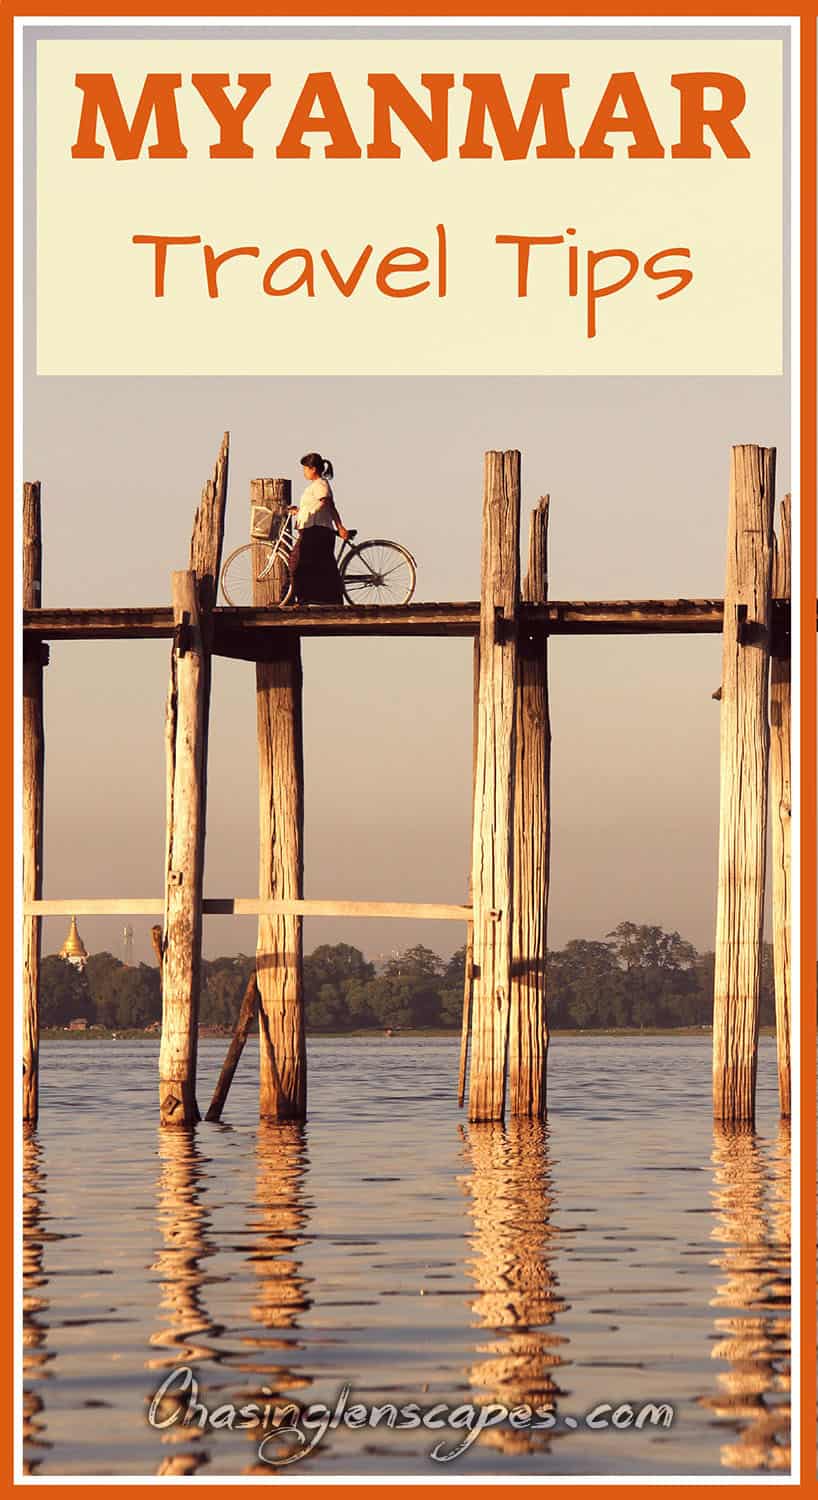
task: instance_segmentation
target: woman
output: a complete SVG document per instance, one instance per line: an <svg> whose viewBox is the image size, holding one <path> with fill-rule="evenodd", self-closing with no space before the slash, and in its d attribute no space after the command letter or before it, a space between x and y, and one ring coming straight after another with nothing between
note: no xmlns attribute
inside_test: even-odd
<svg viewBox="0 0 818 1500"><path fill-rule="evenodd" d="M333 465L318 453L312 451L300 459L307 484L298 506L289 508L295 518L296 542L289 559L294 586L293 602L300 604L314 603L333 604L343 603L343 591L334 551L335 533L346 539L349 534L338 513L329 481L333 476Z"/></svg>

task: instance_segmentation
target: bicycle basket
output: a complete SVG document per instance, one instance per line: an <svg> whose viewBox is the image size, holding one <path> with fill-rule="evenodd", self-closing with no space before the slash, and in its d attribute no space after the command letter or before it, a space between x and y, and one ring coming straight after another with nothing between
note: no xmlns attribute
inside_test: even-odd
<svg viewBox="0 0 818 1500"><path fill-rule="evenodd" d="M251 537L256 540L271 540L276 530L276 514L272 509L262 506L253 506L251 513Z"/></svg>

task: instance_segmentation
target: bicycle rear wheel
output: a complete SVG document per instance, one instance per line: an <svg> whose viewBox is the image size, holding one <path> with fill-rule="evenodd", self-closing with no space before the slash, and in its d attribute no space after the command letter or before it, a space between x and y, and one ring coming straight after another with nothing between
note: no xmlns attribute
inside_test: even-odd
<svg viewBox="0 0 818 1500"><path fill-rule="evenodd" d="M411 598L416 584L416 563L410 552L400 544L385 540L365 541L351 549L341 564L341 579L345 597L350 604L380 604L395 605L407 603Z"/></svg>
<svg viewBox="0 0 818 1500"><path fill-rule="evenodd" d="M259 580L266 580L269 574L271 583L275 580L278 585L278 597L274 596L271 602L279 604L287 603L292 593L293 585L286 557L281 552L275 561L273 545L264 541L253 541L240 547L230 554L222 569L221 586L225 600L229 605L249 607L255 603L255 583Z"/></svg>

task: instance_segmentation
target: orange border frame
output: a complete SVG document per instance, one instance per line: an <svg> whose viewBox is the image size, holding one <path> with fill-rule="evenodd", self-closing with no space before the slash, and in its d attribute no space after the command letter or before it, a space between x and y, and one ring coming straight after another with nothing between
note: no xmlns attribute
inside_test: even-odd
<svg viewBox="0 0 818 1500"><path fill-rule="evenodd" d="M816 431L816 5L725 1L712 12L729 19L775 18L800 20L801 77L801 603L801 976L801 1483L788 1489L818 1495L816 1476L816 1060L816 928ZM4 80L2 194L7 210L7 228L2 237L3 330L7 336L2 370L9 497L15 494L12 331L14 327L12 210L15 152L13 70L14 19L37 16L77 20L61 0L40 4L0 1L0 45ZM436 7L414 0L399 5L392 0L357 0L348 9L338 0L294 0L270 10L254 0L246 0L237 13L273 23L277 16L376 18L383 15L456 18L502 13L496 0L446 0ZM658 17L642 0L598 0L597 4L547 8L527 0L515 0L513 15L533 19L632 16L665 23L684 17L709 16L702 5L676 3ZM118 1L86 0L81 17L124 15L146 20L172 16L224 16L228 8L211 0L178 0L164 8L149 0L136 7ZM13 693L8 690L3 701L3 730L0 767L7 790L6 817L8 859L3 864L0 898L7 913L13 911ZM0 1249L4 1289L2 1325L6 1351L14 1344L13 1274L13 1161L6 1150L2 1170L5 1229ZM9 502L3 569L6 602L2 635L9 689L14 675L13 507ZM14 1483L10 1417L14 1409L14 1371L7 1356L0 1378L4 1431L0 1468L4 1490L25 1487ZM305 1487L276 1479L276 1492L321 1497L339 1493L336 1485L316 1483ZM542 1488L572 1497L596 1495L610 1486L592 1483L569 1486L544 1478ZM429 1487L424 1481L396 1486L386 1482L366 1487L371 1496L396 1487L405 1494ZM247 1486L226 1482L207 1486L206 1493L247 1494ZM14 1139L14 1096L8 1079L6 1112L8 1141ZM758 1494L757 1483L728 1483L729 1493ZM66 1492L62 1485L37 1482L37 1492L45 1497ZM521 1494L519 1485L492 1482L493 1494ZM156 1481L127 1485L128 1495L144 1494ZM699 1494L724 1492L723 1486L704 1483L692 1487ZM667 1480L638 1487L643 1495L664 1490Z"/></svg>

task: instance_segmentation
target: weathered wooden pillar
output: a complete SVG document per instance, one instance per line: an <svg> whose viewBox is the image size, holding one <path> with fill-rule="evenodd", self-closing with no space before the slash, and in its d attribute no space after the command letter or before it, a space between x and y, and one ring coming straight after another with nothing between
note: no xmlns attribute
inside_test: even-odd
<svg viewBox="0 0 818 1500"><path fill-rule="evenodd" d="M303 898L303 756L301 648L298 634L276 631L269 659L256 663L256 686L259 780L259 898ZM260 1117L276 1119L303 1119L306 1114L306 1056L303 996L303 924L300 916L260 916L257 945L257 979L259 995ZM290 481L275 477L251 482L251 503L284 512L291 501ZM277 603L281 580L273 577L254 584L254 603L259 606Z"/></svg>
<svg viewBox="0 0 818 1500"><path fill-rule="evenodd" d="M771 622L775 450L740 444L732 449L724 611L720 733L721 777L718 894L715 954L713 1035L713 1093L715 1118L731 1122L754 1120L764 895L768 760L769 756L768 689Z"/></svg>
<svg viewBox="0 0 818 1500"><path fill-rule="evenodd" d="M787 1118L791 1115L790 1019L791 861L791 667L790 630L781 624L774 632L770 671L770 791L772 816L772 912L780 1113ZM788 494L780 506L780 533L774 537L773 597L791 602L791 503Z"/></svg>
<svg viewBox="0 0 818 1500"><path fill-rule="evenodd" d="M195 515L190 548L189 569L196 574L200 610L203 614L213 609L217 602L226 509L229 459L229 433L225 432L219 450L212 474L202 488L200 503ZM210 621L205 627L210 631Z"/></svg>
<svg viewBox="0 0 818 1500"><path fill-rule="evenodd" d="M458 1088L458 1106L462 1107L465 1099L467 1067L470 1039L472 1012L472 997L474 974L474 929L472 916L467 923L464 969L464 984ZM473 705L472 730L472 826L474 821L477 757L480 660L479 637L475 637L473 644ZM470 905L473 900L473 874L470 868L468 883L468 898Z"/></svg>
<svg viewBox="0 0 818 1500"><path fill-rule="evenodd" d="M175 633L171 657L171 676L166 715L167 807L165 907L164 930L153 928L152 937L161 966L163 1015L160 1055L160 1117L162 1124L188 1126L200 1119L196 1098L196 1072L201 974L202 914L206 821L206 788L213 629L212 612L216 604L223 542L228 475L229 435L224 434L211 478L204 484L192 531L189 570L171 575Z"/></svg>
<svg viewBox="0 0 818 1500"><path fill-rule="evenodd" d="M203 645L203 766L208 767L209 709L211 693L213 626L212 611L217 603L224 534L229 462L229 433L225 432L212 474L202 489L200 504L195 515L190 547L189 568L196 576L198 605ZM202 844L201 858L204 866L204 845L206 833L206 775L203 781L200 832Z"/></svg>
<svg viewBox="0 0 818 1500"><path fill-rule="evenodd" d="M203 840L201 829L204 801L204 721L205 669L195 573L189 571L172 574L172 594L175 634L171 657L171 677L166 713L167 788L166 874L162 974L163 1016L159 1066L160 1084L160 1117L162 1125L189 1126L200 1118L196 1101L196 1074L201 958L203 880Z"/></svg>
<svg viewBox="0 0 818 1500"><path fill-rule="evenodd" d="M472 996L474 977L474 947L473 922L470 918L467 924L464 964L464 979L463 1006L461 1024L461 1041L458 1084L458 1105L462 1107L465 1097L468 1054L471 1028Z"/></svg>
<svg viewBox="0 0 818 1500"><path fill-rule="evenodd" d="M522 628L519 639L514 822L514 906L512 926L512 964L509 1051L509 1091L511 1115L541 1117L546 1114L546 1094L548 1035L546 984L547 936L550 842L550 726L547 671L547 636L541 628ZM547 558L549 498L545 495L531 515L528 566L522 593L524 602L545 602L548 589L548 563Z"/></svg>
<svg viewBox="0 0 818 1500"><path fill-rule="evenodd" d="M24 642L23 676L22 753L23 807L22 814L23 902L42 900L42 874L44 759L43 668L48 658L46 645L37 641L27 646ZM41 948L41 917L27 915L23 920L23 1120L35 1124L38 1117L39 983ZM41 607L41 581L42 561L40 483L25 483L23 501L23 608Z"/></svg>
<svg viewBox="0 0 818 1500"><path fill-rule="evenodd" d="M511 937L513 890L513 820L516 728L517 626L519 583L520 458L518 451L485 454L481 575L480 664L472 878L474 939L474 968L469 1113L471 1121L503 1119L511 978Z"/></svg>

